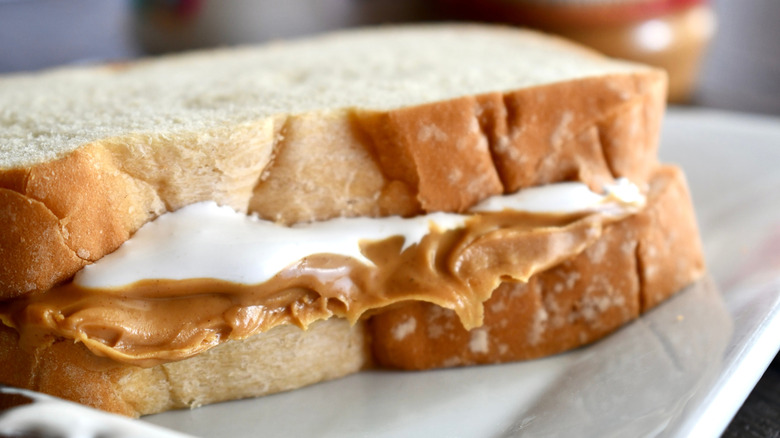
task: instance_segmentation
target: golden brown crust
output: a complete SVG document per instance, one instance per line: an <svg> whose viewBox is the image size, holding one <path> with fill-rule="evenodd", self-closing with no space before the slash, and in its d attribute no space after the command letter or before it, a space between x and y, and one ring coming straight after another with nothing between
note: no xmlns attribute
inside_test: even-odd
<svg viewBox="0 0 780 438"><path fill-rule="evenodd" d="M93 355L81 345L70 341L62 341L41 347L37 352L29 352L20 348L16 331L0 324L0 362L4 364L0 372L0 382L24 388L43 391L49 394L107 410L127 415L131 414L121 401L117 399L111 383L116 377L116 370L110 362Z"/></svg>
<svg viewBox="0 0 780 438"><path fill-rule="evenodd" d="M363 115L363 128L372 136L374 152L386 175L393 180L399 180L412 187L424 211L449 211L462 212L485 197L502 193L503 189L492 160L486 138L480 128L477 116L478 106L476 97L464 97L447 101L396 110L383 114Z"/></svg>
<svg viewBox="0 0 780 438"><path fill-rule="evenodd" d="M671 182L665 188L659 185L651 186L650 196L655 198L655 202L633 220L640 236L637 252L639 278L642 284L641 311L643 312L655 306L702 274L705 268L701 243L694 211L690 206L690 194L682 172L679 168L665 167L659 172Z"/></svg>
<svg viewBox="0 0 780 438"><path fill-rule="evenodd" d="M493 151L497 167L507 192L513 192L520 188L564 180L580 180L598 189L612 177L625 177L638 183L646 182L657 163L657 133L663 111L666 79L662 72L650 71L628 75L615 75L541 86L505 93L503 97L504 110L492 108L495 113L497 132L494 136ZM503 114L506 118L505 128L499 119Z"/></svg>
<svg viewBox="0 0 780 438"><path fill-rule="evenodd" d="M647 208L636 216L609 226L601 238L580 255L534 277L527 283L503 283L485 304L485 322L482 327L469 331L465 330L453 312L428 303L411 303L374 316L369 323L373 350L378 365L407 369L420 369L530 359L558 353L595 341L618 328L701 276L703 272L703 259L691 203L682 173L674 167L661 167L653 178Z"/></svg>
<svg viewBox="0 0 780 438"><path fill-rule="evenodd" d="M0 271L0 298L9 298L34 290L46 290L58 282L68 278L87 263L98 259L124 242L134 230L154 216L154 195L138 190L132 179L118 171L108 153L103 147L88 145L61 159L28 169L5 172L0 180L0 190L3 194L0 203L0 217L6 226L2 227L0 254L5 261Z"/></svg>
<svg viewBox="0 0 780 438"><path fill-rule="evenodd" d="M0 265L0 298L10 298L35 290L47 289L52 285L69 277L74 272L86 264L68 245L62 234L59 219L41 202L11 190L0 188L0 224L2 224L0 235L0 257L3 261Z"/></svg>

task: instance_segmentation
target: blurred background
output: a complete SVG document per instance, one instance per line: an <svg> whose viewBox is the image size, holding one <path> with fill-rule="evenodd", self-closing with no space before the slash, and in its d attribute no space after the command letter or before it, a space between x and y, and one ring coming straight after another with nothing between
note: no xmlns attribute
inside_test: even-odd
<svg viewBox="0 0 780 438"><path fill-rule="evenodd" d="M576 39L613 56L634 59L664 67L670 74L670 97L674 103L780 116L780 0L0 0L0 73L30 71L57 65L117 61L176 51L250 43L316 33L329 30L375 24L455 20L486 21L534 27ZM780 436L780 363L777 358L724 435L728 436Z"/></svg>
<svg viewBox="0 0 780 438"><path fill-rule="evenodd" d="M780 114L780 1L776 0L283 0L0 0L0 72L28 71L63 64L116 60L180 50L249 43L316 33L328 30L372 24L426 21L463 20L500 22L535 27L576 39L614 56L635 59L665 67L671 75L670 97L675 101L746 112Z"/></svg>

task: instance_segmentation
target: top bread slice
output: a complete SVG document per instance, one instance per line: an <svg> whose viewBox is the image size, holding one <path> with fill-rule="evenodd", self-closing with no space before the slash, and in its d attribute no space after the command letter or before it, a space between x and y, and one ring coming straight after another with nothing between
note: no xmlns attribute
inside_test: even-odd
<svg viewBox="0 0 780 438"><path fill-rule="evenodd" d="M664 107L666 77L660 70L609 59L559 39L517 29L466 25L432 25L351 31L292 42L180 55L116 65L72 68L0 78L0 226L0 300L48 288L71 277L78 269L114 250L142 225L163 213L197 201L212 200L282 223L322 220L340 216L413 215L428 211L461 211L488 196L561 180L579 180L596 187L623 175L642 185L655 168L658 130Z"/></svg>

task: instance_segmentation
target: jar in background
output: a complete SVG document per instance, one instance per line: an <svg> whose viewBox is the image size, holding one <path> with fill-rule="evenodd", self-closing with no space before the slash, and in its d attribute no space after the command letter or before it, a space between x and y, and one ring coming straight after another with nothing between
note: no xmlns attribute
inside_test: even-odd
<svg viewBox="0 0 780 438"><path fill-rule="evenodd" d="M695 87L699 68L704 50L713 36L715 25L714 14L707 0L464 0L438 0L442 13L455 18L496 22L532 27L558 34L589 46L609 56L637 61L664 68L669 74L669 101L680 102L687 101Z"/></svg>
<svg viewBox="0 0 780 438"><path fill-rule="evenodd" d="M144 52L153 54L217 46L257 43L268 40L289 38L339 29L373 24L411 22L424 19L431 4L417 0L133 0L135 33Z"/></svg>

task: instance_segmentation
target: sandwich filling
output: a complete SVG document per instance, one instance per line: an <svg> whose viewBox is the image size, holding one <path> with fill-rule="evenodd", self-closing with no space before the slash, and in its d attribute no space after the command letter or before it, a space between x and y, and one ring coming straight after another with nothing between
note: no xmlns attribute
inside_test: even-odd
<svg viewBox="0 0 780 438"><path fill-rule="evenodd" d="M486 199L465 214L437 213L411 218L341 218L315 223L284 227L210 203L195 204L162 216L146 225L115 252L80 271L72 281L48 291L0 303L0 320L19 331L22 344L32 349L63 337L81 342L93 352L120 362L146 366L188 358L229 339L242 339L286 323L305 328L313 322L335 316L354 322L397 303L416 300L430 302L455 311L467 330L482 325L483 304L502 281L526 281L533 275L577 255L599 238L605 225L642 210L645 199L635 185L620 179L599 195L580 183L559 183Z"/></svg>

